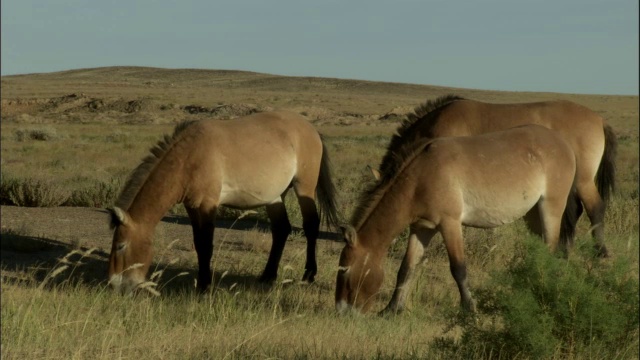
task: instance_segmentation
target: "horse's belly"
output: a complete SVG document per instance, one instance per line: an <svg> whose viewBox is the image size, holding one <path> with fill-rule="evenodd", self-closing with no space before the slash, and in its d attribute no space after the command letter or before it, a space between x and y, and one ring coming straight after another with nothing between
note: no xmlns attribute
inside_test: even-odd
<svg viewBox="0 0 640 360"><path fill-rule="evenodd" d="M530 209L534 207L539 200L539 196L535 196L528 197L524 195L518 198L501 198L505 201L482 201L482 199L473 199L470 201L465 201L461 221L463 225L484 228L491 228L510 223L524 216Z"/></svg>
<svg viewBox="0 0 640 360"><path fill-rule="evenodd" d="M220 196L220 205L242 209L248 209L262 206L281 201L281 196L290 185L294 176L294 169L285 169L285 171L275 172L265 172L257 171L251 176L247 176L236 178L227 178L223 181Z"/></svg>
<svg viewBox="0 0 640 360"><path fill-rule="evenodd" d="M236 189L233 190L229 189L221 193L221 198L220 205L238 209L250 209L270 204L275 202L280 201L280 196L256 191Z"/></svg>

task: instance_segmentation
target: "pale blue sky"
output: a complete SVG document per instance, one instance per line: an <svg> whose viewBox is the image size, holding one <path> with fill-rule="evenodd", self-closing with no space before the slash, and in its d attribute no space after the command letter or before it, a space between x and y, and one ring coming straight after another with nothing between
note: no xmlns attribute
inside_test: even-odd
<svg viewBox="0 0 640 360"><path fill-rule="evenodd" d="M468 1L439 0L423 1L372 1L234 0L229 1L195 0L170 1L156 0L99 1L93 0L2 0L1 5L1 74L6 75L119 65L149 66L171 68L232 69L284 75L329 77L515 91L544 91L595 94L638 94L638 0L502 0Z"/></svg>

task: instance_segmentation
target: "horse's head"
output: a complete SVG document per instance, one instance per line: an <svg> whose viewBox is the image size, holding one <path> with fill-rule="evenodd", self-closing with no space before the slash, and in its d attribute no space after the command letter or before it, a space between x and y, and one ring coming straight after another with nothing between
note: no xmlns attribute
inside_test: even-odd
<svg viewBox="0 0 640 360"><path fill-rule="evenodd" d="M115 228L109 262L109 284L119 292L129 293L144 281L152 260L152 251L151 234L147 227L142 226L136 223L131 218L124 210L116 207L110 209L111 215L111 225Z"/></svg>
<svg viewBox="0 0 640 360"><path fill-rule="evenodd" d="M349 309L354 309L366 312L371 306L376 295L382 284L384 276L384 272L382 268L381 260L365 248L359 244L356 231L353 227L349 226L342 229L346 243L340 257L339 267L336 284L336 291L335 298L337 312L342 313Z"/></svg>

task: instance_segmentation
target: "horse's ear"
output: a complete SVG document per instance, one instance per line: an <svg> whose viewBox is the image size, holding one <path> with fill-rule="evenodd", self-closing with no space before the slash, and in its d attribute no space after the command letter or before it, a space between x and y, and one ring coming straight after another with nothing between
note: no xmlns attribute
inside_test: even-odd
<svg viewBox="0 0 640 360"><path fill-rule="evenodd" d="M373 168L372 166L368 165L367 166L367 167L370 171L372 174L372 175L376 181L380 180L381 176L379 171Z"/></svg>
<svg viewBox="0 0 640 360"><path fill-rule="evenodd" d="M126 212L120 208L118 207L114 207L108 209L111 215L111 228L115 228L117 226L122 225L126 225L130 222L130 218Z"/></svg>
<svg viewBox="0 0 640 360"><path fill-rule="evenodd" d="M346 243L352 246L356 244L357 240L357 234L354 228L350 225L345 225L347 226L342 226L340 227L342 231L343 235L343 237Z"/></svg>

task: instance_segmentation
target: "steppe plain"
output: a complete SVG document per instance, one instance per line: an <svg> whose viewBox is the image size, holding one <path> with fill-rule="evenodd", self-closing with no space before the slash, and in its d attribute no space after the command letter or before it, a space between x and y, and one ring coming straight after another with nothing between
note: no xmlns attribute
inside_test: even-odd
<svg viewBox="0 0 640 360"><path fill-rule="evenodd" d="M438 336L459 336L459 329L446 329L443 308L456 306L458 295L441 241L434 240L410 302L411 311L395 318L359 317L340 318L333 313L333 294L339 254L343 244L335 230L325 229L319 242L319 273L313 285L298 284L304 261L304 235L293 195L286 201L295 230L285 249L277 284L270 289L256 283L270 248L270 233L262 211L242 218L234 211L225 212L218 222L214 245L214 266L216 287L210 295L198 296L193 288L197 267L188 219L180 205L171 210L156 229L154 266L160 297L119 297L106 288L106 265L112 237L105 208L111 195L162 135L170 133L176 123L188 119L215 119L223 121L258 111L283 108L303 114L325 137L332 161L342 216L347 221L361 192L372 179L367 166L377 167L389 139L405 114L426 100L449 94L483 101L501 103L565 99L587 106L602 116L618 135L618 188L608 208L606 234L613 257L629 256L635 280L638 276L638 96L600 95L498 91L310 77L290 77L239 71L129 67L112 67L1 77L1 162L3 179L38 180L61 198L84 188L90 195L98 185L111 194L87 207L60 200L56 206L12 206L2 193L2 357L7 358L388 358L429 357L429 343ZM494 230L466 229L470 282L479 286L506 263L518 241L528 236L520 222ZM390 296L405 243L402 236L390 252L384 286L376 308L381 309ZM580 219L577 242L590 242L588 221ZM43 138L25 136L37 132L44 134Z"/></svg>

